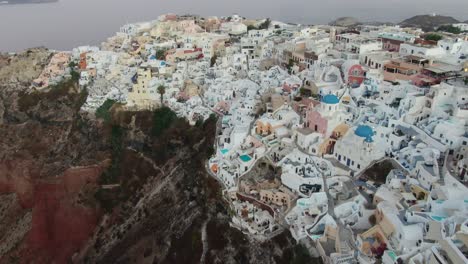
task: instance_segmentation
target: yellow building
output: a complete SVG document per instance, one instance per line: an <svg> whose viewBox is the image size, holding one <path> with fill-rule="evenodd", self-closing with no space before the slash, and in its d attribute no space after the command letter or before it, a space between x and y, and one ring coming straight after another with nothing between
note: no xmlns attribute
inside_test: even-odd
<svg viewBox="0 0 468 264"><path fill-rule="evenodd" d="M273 133L279 128L284 127L282 122L271 118L261 118L257 120L255 129L256 133L260 135L265 136L269 135Z"/></svg>
<svg viewBox="0 0 468 264"><path fill-rule="evenodd" d="M272 131L271 124L265 120L257 120L256 125L256 133L260 135L268 135L272 133Z"/></svg>
<svg viewBox="0 0 468 264"><path fill-rule="evenodd" d="M343 123L342 123L335 128L329 138L325 139L325 141L320 145L319 154L320 155L325 154L329 154L333 153L333 151L336 141L337 140L341 138L346 134L349 129L349 126Z"/></svg>
<svg viewBox="0 0 468 264"><path fill-rule="evenodd" d="M152 69L149 67L142 67L137 70L137 78L136 82L133 86L132 91L129 92L128 97L128 103L133 106L139 109L151 109L155 107L159 104L160 100L160 96L157 91L156 87L150 87L150 83L152 78Z"/></svg>

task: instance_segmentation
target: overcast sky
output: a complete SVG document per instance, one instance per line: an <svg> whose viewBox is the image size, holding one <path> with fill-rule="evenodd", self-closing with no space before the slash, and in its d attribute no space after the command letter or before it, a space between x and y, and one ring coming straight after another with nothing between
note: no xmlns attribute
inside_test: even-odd
<svg viewBox="0 0 468 264"><path fill-rule="evenodd" d="M292 0L234 0L230 1L222 0L61 0L57 3L18 5L0 5L0 51L12 51L43 45L55 49L70 49L78 45L91 44L98 44L119 29L120 25L130 22L150 20L163 13L172 12L180 14L187 13L193 13L203 15L230 15L235 13L252 18L270 17L277 20L307 24L327 23L335 18L343 16L352 16L364 21L381 21L398 22L413 15L435 13L452 16L460 20L468 20L468 0Z"/></svg>

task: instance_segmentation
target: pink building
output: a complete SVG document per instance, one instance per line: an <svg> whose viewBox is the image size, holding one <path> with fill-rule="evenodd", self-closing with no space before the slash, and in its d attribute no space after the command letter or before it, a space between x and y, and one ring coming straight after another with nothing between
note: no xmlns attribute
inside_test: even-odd
<svg viewBox="0 0 468 264"><path fill-rule="evenodd" d="M309 128L313 131L320 133L324 135L327 133L328 121L325 117L324 119L319 112L313 109L310 109L306 114L305 127Z"/></svg>
<svg viewBox="0 0 468 264"><path fill-rule="evenodd" d="M294 91L296 91L300 86L300 84L289 84L285 82L282 87L283 91L290 94L291 93Z"/></svg>
<svg viewBox="0 0 468 264"><path fill-rule="evenodd" d="M382 38L383 50L385 50L393 52L398 52L400 48L400 44L404 43L404 41L397 40L393 39L386 38Z"/></svg>
<svg viewBox="0 0 468 264"><path fill-rule="evenodd" d="M226 101L220 101L214 108L215 110L225 113L229 112L230 108L230 106L228 102Z"/></svg>

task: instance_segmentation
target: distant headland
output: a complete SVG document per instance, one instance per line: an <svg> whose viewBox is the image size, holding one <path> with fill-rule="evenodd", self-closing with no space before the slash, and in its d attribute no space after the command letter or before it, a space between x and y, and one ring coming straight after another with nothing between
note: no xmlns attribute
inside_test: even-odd
<svg viewBox="0 0 468 264"><path fill-rule="evenodd" d="M23 4L35 4L48 3L57 2L60 0L3 0L5 1L0 1L0 5L6 5Z"/></svg>

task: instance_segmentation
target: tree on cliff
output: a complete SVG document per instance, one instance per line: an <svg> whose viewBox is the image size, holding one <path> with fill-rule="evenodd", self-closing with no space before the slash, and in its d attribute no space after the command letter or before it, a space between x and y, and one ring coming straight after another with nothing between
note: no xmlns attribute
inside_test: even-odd
<svg viewBox="0 0 468 264"><path fill-rule="evenodd" d="M159 60L165 60L166 52L168 50L164 49L158 49L156 52L156 58Z"/></svg>
<svg viewBox="0 0 468 264"><path fill-rule="evenodd" d="M163 96L165 93L165 87L163 85L159 85L161 86L158 86L157 90L161 97L160 96L161 102L162 105L163 103Z"/></svg>

